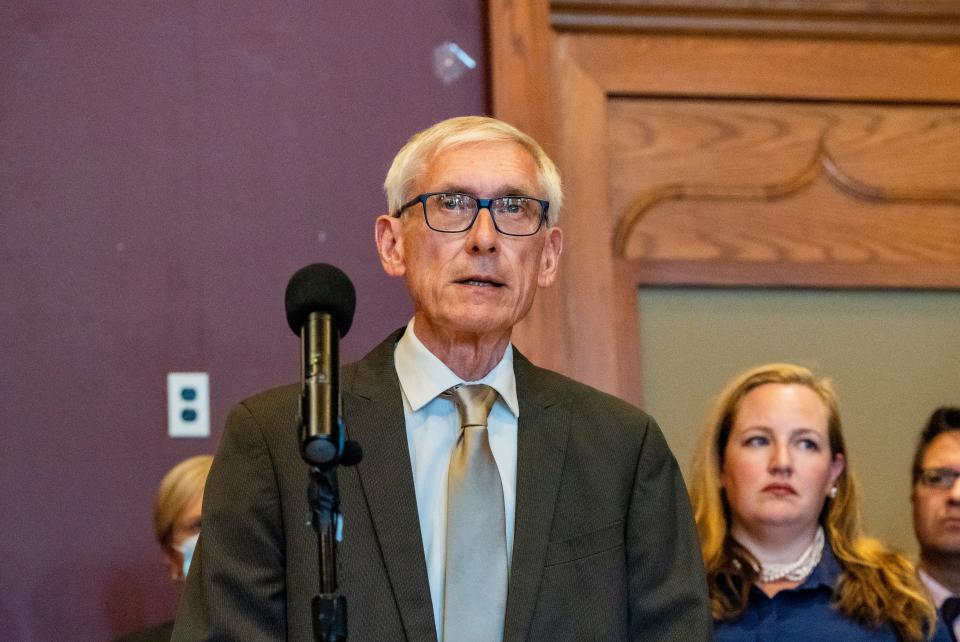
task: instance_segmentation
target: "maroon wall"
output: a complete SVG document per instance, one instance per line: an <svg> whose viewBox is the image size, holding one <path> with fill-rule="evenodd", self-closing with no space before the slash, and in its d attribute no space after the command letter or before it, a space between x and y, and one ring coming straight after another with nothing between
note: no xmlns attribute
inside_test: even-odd
<svg viewBox="0 0 960 642"><path fill-rule="evenodd" d="M481 0L243 2L74 2L11 0L0 5L0 431L0 637L12 640L102 640L171 615L178 594L164 574L149 522L153 490L166 469L188 455L214 451L228 408L247 394L297 378L299 346L284 322L282 291L294 269L316 260L338 264L353 278L359 294L356 321L342 348L346 359L357 358L411 314L402 285L382 275L373 247L373 218L385 208L381 182L393 154L411 133L447 116L482 112L485 101ZM166 372L198 370L210 372L213 437L199 440L172 440L166 436ZM434 77L430 51L445 40L459 42L481 65L449 86Z"/></svg>

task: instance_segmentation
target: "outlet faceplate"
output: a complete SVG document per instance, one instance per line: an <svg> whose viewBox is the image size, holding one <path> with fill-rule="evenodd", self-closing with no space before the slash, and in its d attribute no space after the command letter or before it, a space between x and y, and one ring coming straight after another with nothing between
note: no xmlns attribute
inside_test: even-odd
<svg viewBox="0 0 960 642"><path fill-rule="evenodd" d="M170 437L210 437L209 397L209 377L207 372L170 372L167 377L168 393L168 433Z"/></svg>

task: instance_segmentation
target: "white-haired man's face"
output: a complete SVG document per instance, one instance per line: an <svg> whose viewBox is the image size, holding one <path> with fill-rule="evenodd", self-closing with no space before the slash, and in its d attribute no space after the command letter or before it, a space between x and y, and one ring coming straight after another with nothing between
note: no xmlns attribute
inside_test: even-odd
<svg viewBox="0 0 960 642"><path fill-rule="evenodd" d="M529 310L538 287L550 285L555 280L563 236L558 228L544 226L531 236L509 236L498 232L489 211L482 208L472 227L464 232L450 233L438 232L427 226L421 206L416 204L405 210L401 218L381 217L377 225L378 250L385 269L389 274L404 277L415 306L417 336L421 339L507 333ZM535 161L528 151L517 143L497 141L466 144L444 150L434 158L418 183L418 194L434 192L458 192L485 199L509 195L521 195L544 199Z"/></svg>

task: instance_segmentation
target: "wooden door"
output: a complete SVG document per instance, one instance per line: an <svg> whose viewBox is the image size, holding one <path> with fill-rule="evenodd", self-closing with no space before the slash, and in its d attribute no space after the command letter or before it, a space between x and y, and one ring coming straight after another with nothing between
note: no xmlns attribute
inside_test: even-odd
<svg viewBox="0 0 960 642"><path fill-rule="evenodd" d="M764 1L709 0L566 2L492 0L489 6L493 115L514 123L542 141L563 172L568 203L560 219L566 235L560 282L543 294L515 336L518 346L536 361L632 401L640 402L637 285L676 285L959 289L960 285L960 0Z"/></svg>

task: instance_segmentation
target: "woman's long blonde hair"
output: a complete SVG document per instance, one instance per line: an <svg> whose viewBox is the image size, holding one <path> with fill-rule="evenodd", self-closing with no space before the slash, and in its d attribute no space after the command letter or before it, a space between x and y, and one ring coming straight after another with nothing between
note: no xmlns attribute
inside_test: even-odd
<svg viewBox="0 0 960 642"><path fill-rule="evenodd" d="M729 506L720 485L723 454L742 400L753 388L770 383L803 385L815 392L828 409L828 432L831 455L843 454L847 464L836 482L836 497L826 501L820 519L830 544L843 570L834 592L834 604L841 614L874 629L890 623L902 640L918 641L928 639L936 626L936 613L917 577L913 565L903 556L887 548L877 540L863 536L857 500L857 492L843 438L837 399L829 380L817 377L807 369L793 364L772 363L749 370L731 381L717 399L707 425L700 438L693 465L691 495L708 580L712 613L716 620L732 620L741 616L747 607L749 591L758 578L756 559L729 535Z"/></svg>

